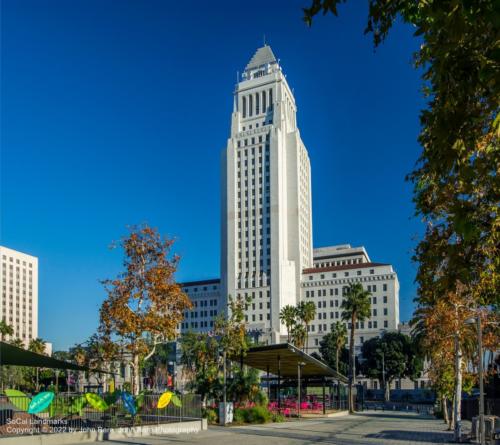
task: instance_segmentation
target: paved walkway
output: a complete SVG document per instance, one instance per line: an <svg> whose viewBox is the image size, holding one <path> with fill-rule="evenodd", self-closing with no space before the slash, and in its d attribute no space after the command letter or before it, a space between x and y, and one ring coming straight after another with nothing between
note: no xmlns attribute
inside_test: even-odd
<svg viewBox="0 0 500 445"><path fill-rule="evenodd" d="M146 437L128 440L111 441L107 443L128 444L159 445L163 444L194 445L233 445L237 444L246 445L307 445L317 443L328 445L357 445L361 444L406 445L421 445L452 442L452 436L442 421L409 413L373 412L333 418L314 419L256 426L225 427L210 426L208 431L190 435Z"/></svg>

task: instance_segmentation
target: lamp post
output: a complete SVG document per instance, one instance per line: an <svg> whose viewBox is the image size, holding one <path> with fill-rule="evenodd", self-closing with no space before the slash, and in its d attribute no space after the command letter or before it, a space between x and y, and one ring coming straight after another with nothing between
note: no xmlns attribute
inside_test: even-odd
<svg viewBox="0 0 500 445"><path fill-rule="evenodd" d="M484 395L483 372L483 358L482 339L482 335L481 318L479 314L474 318L470 318L465 321L466 324L476 324L477 331L478 347L478 368L479 390L479 423L478 428L479 444L484 445L485 443L485 439L484 435L485 430L484 417Z"/></svg>
<svg viewBox="0 0 500 445"><path fill-rule="evenodd" d="M383 350L381 349L377 349L376 352L382 355L382 382L384 393L384 400L385 402L386 388L385 369L385 355Z"/></svg>

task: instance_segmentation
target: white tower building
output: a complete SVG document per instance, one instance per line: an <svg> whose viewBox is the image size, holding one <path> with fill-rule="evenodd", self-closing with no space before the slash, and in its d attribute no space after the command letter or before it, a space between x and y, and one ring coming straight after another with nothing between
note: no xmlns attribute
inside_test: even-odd
<svg viewBox="0 0 500 445"><path fill-rule="evenodd" d="M231 132L222 161L222 249L221 256L222 296L250 295L253 299L247 312L249 328L259 330L272 342L278 342L280 334L286 334L279 320L279 313L282 307L289 304L294 305L300 300L300 286L302 270L313 266L310 162L307 151L302 141L297 127L295 99L278 62L269 46L259 48L246 67L234 93L234 106L231 122Z"/></svg>
<svg viewBox="0 0 500 445"><path fill-rule="evenodd" d="M0 278L2 285L2 291L0 301L0 318L13 328L14 332L12 336L7 335L4 340L9 340L17 338L21 339L27 347L30 340L38 337L38 259L33 256L4 247L0 245Z"/></svg>

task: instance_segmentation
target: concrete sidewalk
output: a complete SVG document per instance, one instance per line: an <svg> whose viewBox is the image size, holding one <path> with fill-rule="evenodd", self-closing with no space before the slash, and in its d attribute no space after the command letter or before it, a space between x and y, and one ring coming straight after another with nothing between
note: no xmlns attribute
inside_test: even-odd
<svg viewBox="0 0 500 445"><path fill-rule="evenodd" d="M232 445L240 443L247 445L307 445L317 443L336 445L358 445L362 444L395 445L422 445L452 442L452 433L446 430L445 424L440 420L411 413L385 412L377 412L373 411L358 414L335 418L312 419L254 426L222 427L212 426L206 431L202 431L196 434L185 434L173 436L155 436L132 439L109 441L118 445L129 444L156 445L167 444L220 445Z"/></svg>

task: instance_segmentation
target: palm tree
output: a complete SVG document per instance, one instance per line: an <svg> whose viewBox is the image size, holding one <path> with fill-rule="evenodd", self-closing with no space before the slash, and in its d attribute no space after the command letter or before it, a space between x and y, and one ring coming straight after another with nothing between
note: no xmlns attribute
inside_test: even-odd
<svg viewBox="0 0 500 445"><path fill-rule="evenodd" d="M307 302L303 301L298 304L297 310L298 318L304 323L306 332L305 345L306 352L307 352L308 346L309 328L309 324L314 320L316 313L316 308L315 304L311 301Z"/></svg>
<svg viewBox="0 0 500 445"><path fill-rule="evenodd" d="M349 358L349 386L348 390L349 400L349 412L354 412L353 386L355 383L355 349L354 342L356 322L363 322L371 316L371 293L363 289L362 285L359 283L355 283L349 285L341 306L342 310L342 319L346 321L350 321L350 335Z"/></svg>
<svg viewBox="0 0 500 445"><path fill-rule="evenodd" d="M336 367L336 371L339 372L339 353L345 345L347 341L347 329L345 324L338 321L332 326L331 332L335 339Z"/></svg>
<svg viewBox="0 0 500 445"><path fill-rule="evenodd" d="M9 325L2 319L0 322L0 331L1 341L4 341L5 336L8 335L13 335L14 331L13 327Z"/></svg>
<svg viewBox="0 0 500 445"><path fill-rule="evenodd" d="M295 324L292 329L292 341L295 346L300 349L304 348L305 341L307 337L307 333L306 329L303 324Z"/></svg>
<svg viewBox="0 0 500 445"><path fill-rule="evenodd" d="M30 341L28 348L31 351L40 354L44 354L45 352L46 343L43 339L39 338L35 338ZM40 368L36 367L36 390L38 393L39 389L39 369Z"/></svg>
<svg viewBox="0 0 500 445"><path fill-rule="evenodd" d="M290 344L292 330L296 322L297 314L297 308L291 305L287 305L282 308L280 314L280 318L281 322L285 324L287 331L287 340Z"/></svg>
<svg viewBox="0 0 500 445"><path fill-rule="evenodd" d="M12 339L9 343L14 346L20 348L25 348L25 344L24 344L23 340L22 340L18 338L14 338L16 339Z"/></svg>

